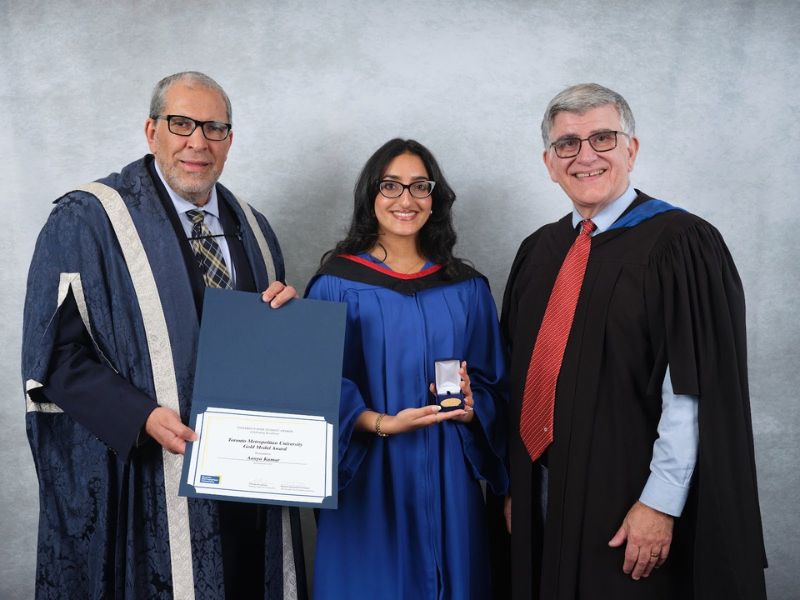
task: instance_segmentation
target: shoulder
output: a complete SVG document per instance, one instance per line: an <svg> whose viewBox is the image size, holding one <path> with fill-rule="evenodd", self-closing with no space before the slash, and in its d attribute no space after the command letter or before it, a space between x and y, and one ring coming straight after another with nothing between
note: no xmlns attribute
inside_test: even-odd
<svg viewBox="0 0 800 600"><path fill-rule="evenodd" d="M461 259L454 259L452 263L445 269L444 282L450 281L453 284L464 282L472 282L473 285L479 285L479 282L483 282L488 288L488 281L485 275L484 275L473 266Z"/></svg>
<svg viewBox="0 0 800 600"><path fill-rule="evenodd" d="M633 205L635 209L642 209L650 204L658 207L639 222L645 224L652 225L664 239L668 239L672 236L695 232L710 231L717 231L712 225L700 217L683 208L679 203L674 203L656 198L638 190L637 200Z"/></svg>
<svg viewBox="0 0 800 600"><path fill-rule="evenodd" d="M340 295L339 292L342 280L336 276L316 273L307 284L304 298L327 300L338 300Z"/></svg>
<svg viewBox="0 0 800 600"><path fill-rule="evenodd" d="M362 303L366 293L370 298L377 294L384 297L391 292L384 287L338 276L334 274L317 272L307 284L304 297L308 299L347 303L349 313Z"/></svg>
<svg viewBox="0 0 800 600"><path fill-rule="evenodd" d="M657 256L671 249L685 245L694 245L698 244L724 247L725 245L722 235L716 227L702 218L685 210L673 210L660 214L652 219L653 232L654 236L653 255Z"/></svg>
<svg viewBox="0 0 800 600"><path fill-rule="evenodd" d="M733 274L736 270L733 259L722 235L716 227L701 217L683 210L672 210L658 215L635 227L629 243L624 247L629 256L636 256L636 261L653 269L653 273L667 274L676 271L694 274L702 279L714 273L728 272Z"/></svg>
<svg viewBox="0 0 800 600"><path fill-rule="evenodd" d="M118 193L123 199L127 203L145 193L150 194L152 190L152 182L146 166L147 157L137 160L127 165L118 172L113 172L95 181L100 184L110 187ZM90 214L94 211L103 212L103 207L95 195L87 191L79 189L74 189L59 197L55 202L56 206L53 212L54 216L62 213L69 214Z"/></svg>
<svg viewBox="0 0 800 600"><path fill-rule="evenodd" d="M540 227L522 241L517 252L515 263L519 262L532 253L543 242L552 241L565 235L569 236L573 232L571 221L571 212L557 221L549 223Z"/></svg>
<svg viewBox="0 0 800 600"><path fill-rule="evenodd" d="M513 286L519 274L534 265L543 262L548 263L554 260L560 262L563 258L563 254L574 239L574 232L571 225L571 213L558 221L542 226L522 241L518 249L510 270L507 283L507 290Z"/></svg>
<svg viewBox="0 0 800 600"><path fill-rule="evenodd" d="M537 245L539 241L553 235L558 231L559 227L562 223L562 219L558 221L546 224L527 236L521 243L518 250L518 254L523 254L528 252Z"/></svg>
<svg viewBox="0 0 800 600"><path fill-rule="evenodd" d="M61 230L71 227L92 228L105 226L107 222L106 212L98 198L91 193L81 190L72 190L54 201L54 206L49 216L45 229L55 227Z"/></svg>

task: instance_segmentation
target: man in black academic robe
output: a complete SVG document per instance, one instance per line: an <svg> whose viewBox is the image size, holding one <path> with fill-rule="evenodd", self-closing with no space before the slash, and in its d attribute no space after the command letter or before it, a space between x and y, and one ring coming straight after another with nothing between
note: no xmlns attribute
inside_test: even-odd
<svg viewBox="0 0 800 600"><path fill-rule="evenodd" d="M278 242L267 221L218 183L232 139L230 101L220 86L202 73L188 72L165 77L155 88L145 131L152 154L59 199L38 240L29 275L23 339L23 377L27 394L27 428L40 485L40 511L36 585L38 598L306 598L298 509L181 498L176 494L184 443L196 437L188 426L203 292L211 273L207 260L190 245L189 238L213 239L217 286L259 292L276 308L297 294L283 283L284 267ZM209 231L197 236L189 212L204 210L202 220Z"/></svg>
<svg viewBox="0 0 800 600"><path fill-rule="evenodd" d="M601 598L764 599L763 569L766 564L757 492L747 379L744 299L739 276L719 232L704 220L633 189L629 180L638 149L631 110L621 95L593 83L564 89L549 105L542 124L545 166L573 203L573 213L536 231L522 243L511 270L504 297L501 323L511 351L511 495L506 501L506 516L511 533L512 597L568 600ZM557 275L585 219L593 222L590 252L557 377L550 446L533 459L519 432L527 372L542 366L530 360Z"/></svg>

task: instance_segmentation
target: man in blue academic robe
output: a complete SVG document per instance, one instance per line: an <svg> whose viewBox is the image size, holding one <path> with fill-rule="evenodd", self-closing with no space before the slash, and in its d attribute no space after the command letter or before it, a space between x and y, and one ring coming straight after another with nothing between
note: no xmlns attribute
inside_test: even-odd
<svg viewBox="0 0 800 600"><path fill-rule="evenodd" d="M279 244L266 219L217 183L232 141L231 108L227 94L214 80L198 72L183 72L162 79L154 91L144 133L152 153L99 181L82 186L59 199L38 239L29 274L24 320L22 371L27 403L27 428L40 486L40 510L36 584L38 598L305 598L305 581L297 509L180 498L176 495L185 444L196 436L188 427L203 291L206 286L264 292L263 299L276 308L297 294L283 283L284 267Z"/></svg>

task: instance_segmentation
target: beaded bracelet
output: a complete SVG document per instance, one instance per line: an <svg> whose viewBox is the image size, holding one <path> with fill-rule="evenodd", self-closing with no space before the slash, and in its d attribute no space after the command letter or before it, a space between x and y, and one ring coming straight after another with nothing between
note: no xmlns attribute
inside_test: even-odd
<svg viewBox="0 0 800 600"><path fill-rule="evenodd" d="M382 420L386 415L385 413L380 413L376 419L375 426L375 433L380 437L384 438L388 437L388 434L381 431L380 425Z"/></svg>

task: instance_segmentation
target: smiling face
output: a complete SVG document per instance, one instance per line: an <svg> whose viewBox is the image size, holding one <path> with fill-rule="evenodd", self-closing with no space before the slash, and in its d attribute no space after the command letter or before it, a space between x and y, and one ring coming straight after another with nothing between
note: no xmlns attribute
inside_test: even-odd
<svg viewBox="0 0 800 600"><path fill-rule="evenodd" d="M400 197L391 199L377 193L374 206L377 219L379 235L388 237L415 238L430 216L433 201L431 196L422 199L414 198L406 188ZM381 179L396 181L406 185L416 181L424 181L430 179L421 157L408 153L403 153L394 158L387 167Z"/></svg>
<svg viewBox="0 0 800 600"><path fill-rule="evenodd" d="M639 145L638 138L617 134L617 147L607 152L596 152L587 141L583 141L578 155L568 159L559 158L551 147L545 150L543 158L552 180L561 186L583 218L591 218L624 193L629 184L629 174L633 169ZM585 138L600 131L618 131L622 129L618 112L614 105L608 104L581 113L561 112L556 115L550 132L551 142L568 137Z"/></svg>
<svg viewBox="0 0 800 600"><path fill-rule="evenodd" d="M167 183L176 193L198 206L206 205L211 190L221 175L232 140L233 132L223 141L209 141L204 136L200 126L189 136L180 136L170 132L166 120L148 119L144 127L149 147ZM211 89L179 81L168 89L165 98L164 115L180 115L201 121L216 121L227 122L226 104L219 93Z"/></svg>

